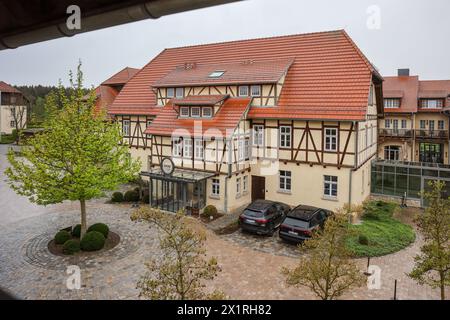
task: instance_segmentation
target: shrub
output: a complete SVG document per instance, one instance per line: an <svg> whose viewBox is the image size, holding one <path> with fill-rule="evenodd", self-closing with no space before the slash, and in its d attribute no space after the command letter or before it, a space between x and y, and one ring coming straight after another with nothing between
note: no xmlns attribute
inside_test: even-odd
<svg viewBox="0 0 450 320"><path fill-rule="evenodd" d="M360 236L359 234L358 240L359 244L363 245L367 245L365 246L369 245L369 240L367 236L362 234Z"/></svg>
<svg viewBox="0 0 450 320"><path fill-rule="evenodd" d="M88 228L87 232L96 231L102 233L105 238L109 237L108 236L109 231L109 227L106 224L102 223L95 223Z"/></svg>
<svg viewBox="0 0 450 320"><path fill-rule="evenodd" d="M128 202L134 202L139 201L139 193L134 190L130 190L126 192L124 196L124 200Z"/></svg>
<svg viewBox="0 0 450 320"><path fill-rule="evenodd" d="M82 225L78 224L74 226L71 233L72 235L72 237L79 238L80 238L81 230L81 226Z"/></svg>
<svg viewBox="0 0 450 320"><path fill-rule="evenodd" d="M204 208L202 215L206 217L215 216L216 216L218 212L215 206L213 205L209 205Z"/></svg>
<svg viewBox="0 0 450 320"><path fill-rule="evenodd" d="M94 251L102 249L105 243L105 238L102 233L101 233L97 231L90 231L85 234L80 243L81 250L86 251Z"/></svg>
<svg viewBox="0 0 450 320"><path fill-rule="evenodd" d="M111 201L114 202L123 202L124 198L123 194L120 192L114 192L112 195Z"/></svg>
<svg viewBox="0 0 450 320"><path fill-rule="evenodd" d="M144 189L143 192L142 202L146 203L147 204L148 204L150 199L149 196L149 191L148 189Z"/></svg>
<svg viewBox="0 0 450 320"><path fill-rule="evenodd" d="M63 245L63 253L69 255L71 255L75 253L80 251L80 244L79 240L73 239L69 239L71 240L67 240Z"/></svg>
<svg viewBox="0 0 450 320"><path fill-rule="evenodd" d="M65 230L60 230L62 231L57 232L54 238L56 244L63 244L68 240L72 237L71 236L69 232Z"/></svg>
<svg viewBox="0 0 450 320"><path fill-rule="evenodd" d="M363 218L367 219L380 220L391 217L397 206L395 203L386 202L381 200L379 201L371 201L364 204L363 208L364 214L363 213Z"/></svg>

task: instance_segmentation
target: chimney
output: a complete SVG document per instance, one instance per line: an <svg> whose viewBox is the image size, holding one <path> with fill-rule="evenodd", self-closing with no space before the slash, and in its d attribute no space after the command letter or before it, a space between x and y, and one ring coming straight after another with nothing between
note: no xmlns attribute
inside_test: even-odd
<svg viewBox="0 0 450 320"><path fill-rule="evenodd" d="M398 69L398 76L410 76L410 69Z"/></svg>

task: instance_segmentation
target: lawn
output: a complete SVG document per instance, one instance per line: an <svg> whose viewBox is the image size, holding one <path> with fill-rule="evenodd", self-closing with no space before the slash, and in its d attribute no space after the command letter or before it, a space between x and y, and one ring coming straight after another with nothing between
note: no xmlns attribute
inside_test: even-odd
<svg viewBox="0 0 450 320"><path fill-rule="evenodd" d="M398 251L406 247L415 240L415 234L412 227L393 218L394 210L399 210L398 205L394 203L390 203L382 201L372 201L365 205L364 213L361 225L352 225L351 228L355 230L356 234L347 239L347 248L357 257L369 257L381 256ZM362 244L360 240L366 236L368 244Z"/></svg>

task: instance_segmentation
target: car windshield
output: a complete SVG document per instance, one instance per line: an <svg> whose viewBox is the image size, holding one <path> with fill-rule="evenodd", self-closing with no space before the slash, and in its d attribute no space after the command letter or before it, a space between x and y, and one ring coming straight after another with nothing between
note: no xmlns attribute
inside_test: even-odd
<svg viewBox="0 0 450 320"><path fill-rule="evenodd" d="M245 209L247 210L244 210L243 214L247 216L258 218L260 218L264 216L264 214L263 213L259 211L254 211L249 209Z"/></svg>
<svg viewBox="0 0 450 320"><path fill-rule="evenodd" d="M287 217L283 223L283 224L287 224L295 227L304 228L309 228L309 222L307 221L302 220L289 217Z"/></svg>

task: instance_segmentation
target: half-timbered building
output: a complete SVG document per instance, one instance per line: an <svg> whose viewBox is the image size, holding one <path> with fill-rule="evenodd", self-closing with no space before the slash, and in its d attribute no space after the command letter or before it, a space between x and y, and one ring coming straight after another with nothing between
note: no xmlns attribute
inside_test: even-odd
<svg viewBox="0 0 450 320"><path fill-rule="evenodd" d="M370 162L377 154L377 121L383 115L382 100L382 77L345 32L339 31L276 37L165 49L131 79L116 98L108 112L122 125L125 142L129 144L131 157L141 159L143 176L150 181L150 205L170 211L200 209L210 204L227 213L238 210L255 199L277 200L293 205L304 204L334 209L348 203L360 203L370 195Z"/></svg>
<svg viewBox="0 0 450 320"><path fill-rule="evenodd" d="M27 116L27 100L20 91L3 81L0 81L0 134L11 134L16 128L24 129L26 125Z"/></svg>

